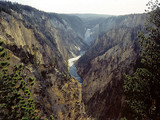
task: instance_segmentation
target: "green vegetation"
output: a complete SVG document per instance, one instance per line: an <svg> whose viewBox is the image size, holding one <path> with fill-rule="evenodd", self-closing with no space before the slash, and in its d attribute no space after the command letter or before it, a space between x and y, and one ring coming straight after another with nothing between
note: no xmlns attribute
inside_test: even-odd
<svg viewBox="0 0 160 120"><path fill-rule="evenodd" d="M10 14L11 14L11 9L19 13L23 12L22 11L22 9L26 10L26 11L30 12L35 9L31 7L26 5L25 6L23 5L17 4L19 3L15 3L4 1L0 1L0 13L2 11L7 13Z"/></svg>
<svg viewBox="0 0 160 120"><path fill-rule="evenodd" d="M156 120L160 119L160 78L160 70L159 65L160 67L160 10L158 1L155 2L149 2L148 4L149 10L151 10L152 11L148 14L150 15L147 20L146 26L146 30L149 31L147 35L142 34L144 33L139 32L140 43L142 50L141 62L144 66L142 68L138 68L134 74L132 76L126 75L124 82L124 89L126 96L126 101L130 108L133 110L134 118L141 119L149 119Z"/></svg>
<svg viewBox="0 0 160 120"><path fill-rule="evenodd" d="M54 120L54 118L52 114L50 117L50 120Z"/></svg>
<svg viewBox="0 0 160 120"><path fill-rule="evenodd" d="M27 79L29 80L25 80L24 81L25 77L23 73L23 65L15 65L13 68L11 67L9 62L10 58L7 51L2 47L3 42L0 42L0 119L7 120L34 120L39 119L37 111L35 110L35 106L34 101L31 97L31 93L30 90L34 84L34 78L30 77ZM49 120L54 120L54 118L52 114L49 118Z"/></svg>
<svg viewBox="0 0 160 120"><path fill-rule="evenodd" d="M34 80L31 76L26 83L26 81L24 79L22 73L23 69L23 65L15 65L12 72L9 68L10 63L7 61L9 60L8 53L3 47L0 47L0 88L0 118L4 120L14 120L12 119L21 120L34 120L38 119L37 114L35 111L35 108L33 99L31 97L31 93L29 89L30 87L34 85ZM2 45L2 42L0 42L0 45Z"/></svg>

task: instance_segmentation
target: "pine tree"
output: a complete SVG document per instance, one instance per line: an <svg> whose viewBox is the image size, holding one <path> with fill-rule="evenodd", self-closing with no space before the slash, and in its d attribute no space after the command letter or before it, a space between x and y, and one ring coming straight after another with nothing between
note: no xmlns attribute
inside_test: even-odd
<svg viewBox="0 0 160 120"><path fill-rule="evenodd" d="M33 99L31 98L31 94L29 88L31 86L33 86L34 82L34 80L31 76L27 82L23 79L22 73L23 69L23 65L15 65L12 72L8 69L10 64L8 61L9 60L8 53L3 47L0 47L0 115L0 119L7 120L35 120L39 118L36 116L35 108ZM0 46L2 45L2 42L0 42Z"/></svg>
<svg viewBox="0 0 160 120"><path fill-rule="evenodd" d="M148 3L149 13L149 17L147 18L146 29L149 33L145 35L143 33L139 32L139 38L141 39L139 42L142 49L141 62L143 64L143 68L138 68L134 74L132 76L126 75L126 79L124 81L124 89L126 96L126 101L129 106L134 112L135 117L139 118L140 119L152 119L156 120L160 119L159 117L160 113L160 10L158 0L154 1L156 2L151 1Z"/></svg>

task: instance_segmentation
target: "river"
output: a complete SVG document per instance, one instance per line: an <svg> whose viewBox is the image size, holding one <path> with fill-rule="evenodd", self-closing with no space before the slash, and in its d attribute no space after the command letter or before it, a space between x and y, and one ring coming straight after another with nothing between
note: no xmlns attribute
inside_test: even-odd
<svg viewBox="0 0 160 120"><path fill-rule="evenodd" d="M72 77L73 77L78 80L81 85L83 82L82 78L78 75L77 70L77 69L74 63L86 52L81 52L81 54L80 55L73 58L71 58L68 60L69 64L69 72L71 76Z"/></svg>

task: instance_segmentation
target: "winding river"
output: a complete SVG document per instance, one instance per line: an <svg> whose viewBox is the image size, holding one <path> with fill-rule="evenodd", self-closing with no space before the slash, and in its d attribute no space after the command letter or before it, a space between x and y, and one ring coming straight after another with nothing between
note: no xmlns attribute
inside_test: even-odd
<svg viewBox="0 0 160 120"><path fill-rule="evenodd" d="M74 63L86 52L81 52L81 54L80 55L73 58L71 58L68 60L69 64L69 72L71 76L72 77L73 77L79 81L79 83L81 83L82 85L83 81L82 78L78 75L77 70L77 69Z"/></svg>

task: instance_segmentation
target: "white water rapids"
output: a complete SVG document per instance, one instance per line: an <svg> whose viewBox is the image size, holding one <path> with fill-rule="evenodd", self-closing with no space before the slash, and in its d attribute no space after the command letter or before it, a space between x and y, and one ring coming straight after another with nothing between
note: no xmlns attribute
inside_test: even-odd
<svg viewBox="0 0 160 120"><path fill-rule="evenodd" d="M71 76L72 77L73 77L79 81L80 84L81 82L81 85L83 81L81 77L78 75L77 70L77 69L74 63L86 52L81 52L81 54L80 55L73 58L71 58L68 60L69 64L69 72Z"/></svg>

